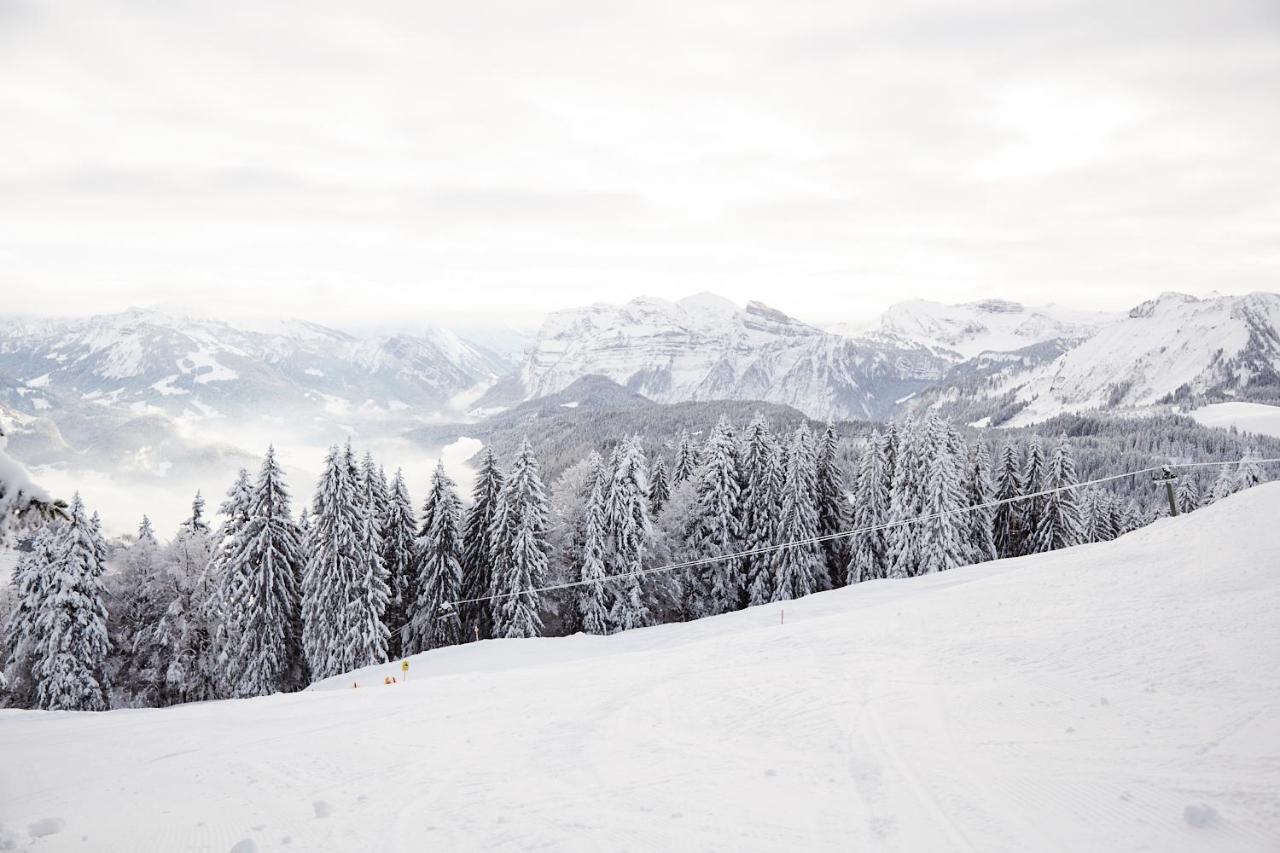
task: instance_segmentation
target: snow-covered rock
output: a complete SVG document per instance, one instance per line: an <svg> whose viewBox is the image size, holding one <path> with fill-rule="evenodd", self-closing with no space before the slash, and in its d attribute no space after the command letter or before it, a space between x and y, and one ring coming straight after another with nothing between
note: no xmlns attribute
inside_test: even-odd
<svg viewBox="0 0 1280 853"><path fill-rule="evenodd" d="M603 636L474 642L412 657L407 680L396 663L349 673L298 694L96 714L0 710L0 828L22 828L57 815L66 822L61 833L40 839L39 850L231 849L249 839L263 849L342 850L922 850L1260 851L1280 837L1280 765L1274 760L1280 718L1280 542L1280 484L1267 484L1109 542L896 581L879 581L703 620Z"/></svg>
<svg viewBox="0 0 1280 853"><path fill-rule="evenodd" d="M14 545L15 541L28 525L39 522L54 513L54 501L47 491L35 483L26 468L6 452L7 436L0 429L0 551ZM8 571L0 571L0 582L7 580Z"/></svg>

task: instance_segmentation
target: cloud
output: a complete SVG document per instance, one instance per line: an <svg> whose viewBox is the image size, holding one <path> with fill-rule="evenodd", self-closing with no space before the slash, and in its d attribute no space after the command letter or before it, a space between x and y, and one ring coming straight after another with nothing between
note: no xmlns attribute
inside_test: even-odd
<svg viewBox="0 0 1280 853"><path fill-rule="evenodd" d="M1099 0L913 0L891 4L829 0L636 4L575 0L345 4L332 0L274 3L3 2L0 6L0 287L26 311L109 310L155 298L301 314L326 322L407 320L501 309L515 315L641 292L670 297L709 288L826 321L833 311L868 314L905 295L954 300L992 295L1120 308L1173 285L1200 291L1272 289L1280 246L1280 116L1271 103L1280 86L1280 7L1265 0L1103 2Z"/></svg>

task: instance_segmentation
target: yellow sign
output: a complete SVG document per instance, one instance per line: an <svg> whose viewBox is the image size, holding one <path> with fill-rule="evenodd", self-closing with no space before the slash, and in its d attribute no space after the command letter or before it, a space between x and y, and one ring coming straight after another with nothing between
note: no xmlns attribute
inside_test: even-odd
<svg viewBox="0 0 1280 853"><path fill-rule="evenodd" d="M402 661L401 667L402 671L407 672L410 666L409 662L406 658L406 660Z"/></svg>

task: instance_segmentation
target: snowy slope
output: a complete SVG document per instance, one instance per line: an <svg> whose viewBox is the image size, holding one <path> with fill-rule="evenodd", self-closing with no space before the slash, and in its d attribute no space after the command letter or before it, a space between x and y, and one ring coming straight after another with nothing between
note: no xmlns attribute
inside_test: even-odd
<svg viewBox="0 0 1280 853"><path fill-rule="evenodd" d="M991 299L977 302L952 305L924 300L909 300L891 306L871 328L862 330L838 329L847 334L868 334L888 340L898 340L956 353L965 360L985 352L1009 352L1053 340L1076 342L1086 339L1103 327L1120 319L1123 315L1101 312L1082 311L1055 305L1035 307L1005 300Z"/></svg>
<svg viewBox="0 0 1280 853"><path fill-rule="evenodd" d="M895 401L937 380L950 361L914 344L860 342L816 328L754 301L741 308L715 295L703 293L674 302L642 296L623 305L601 303L549 315L519 369L520 396L526 400L558 392L584 376L598 373L659 403L723 399L758 400L789 405L814 418L884 417L894 409Z"/></svg>
<svg viewBox="0 0 1280 853"><path fill-rule="evenodd" d="M1234 427L1242 432L1280 437L1280 406L1241 402L1227 402L1202 407L1189 413L1190 417L1205 426L1225 428Z"/></svg>
<svg viewBox="0 0 1280 853"><path fill-rule="evenodd" d="M758 608L712 619L606 637L487 642L414 657L408 683L381 686L389 665L338 679L303 694L101 714L0 711L0 838L40 851L233 850L365 850L1060 850L1273 851L1280 827L1280 532L1280 485L1270 483L1185 517L1159 522L1115 542L977 566L908 581L878 581L785 604Z"/></svg>
<svg viewBox="0 0 1280 853"><path fill-rule="evenodd" d="M1135 308L1124 321L1110 326L1025 379L1018 396L1029 403L1014 423L1031 423L1064 411L1107 408L1149 406L1186 388L1191 394L1242 388L1259 379L1272 384L1280 368L1280 294L1257 293L1239 297L1227 296L1205 299L1170 293Z"/></svg>
<svg viewBox="0 0 1280 853"><path fill-rule="evenodd" d="M1131 310L1123 319L1105 326L1088 338L1056 353L1031 346L1012 354L985 354L952 368L942 382L920 395L913 405L934 408L950 416L972 422L990 416L991 423L1019 426L1037 423L1065 412L1101 411L1140 411L1164 404L1206 398L1239 397L1247 400L1272 399L1280 392L1280 294L1268 293L1200 298L1168 292Z"/></svg>

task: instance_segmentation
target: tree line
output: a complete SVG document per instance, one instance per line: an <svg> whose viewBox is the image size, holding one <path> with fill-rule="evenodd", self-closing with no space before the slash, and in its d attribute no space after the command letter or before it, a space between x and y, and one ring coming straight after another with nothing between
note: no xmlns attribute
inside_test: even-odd
<svg viewBox="0 0 1280 853"><path fill-rule="evenodd" d="M1115 538L1155 518L1114 490L1078 487L1076 454L1067 438L1011 437L998 450L934 416L874 431L851 450L832 426L815 433L806 424L778 433L759 415L739 430L724 417L699 441L684 431L662 454L648 455L639 435L592 453L545 486L532 445L526 438L504 468L490 449L482 453L468 502L440 464L416 512L401 470L389 477L368 453L359 458L350 444L330 448L312 502L296 516L276 453L269 449L255 476L242 469L217 511L221 522L212 528L200 493L173 538L161 545L145 516L133 541L112 550L78 494L59 518L39 528L13 573L3 633L5 702L20 707L100 710L112 705L165 705L213 698L267 695L427 649L480 639L604 633L713 615L875 579L913 577L999 557L1019 556ZM1176 501L1185 513L1264 479L1253 455L1222 469L1203 496L1194 477L1180 480Z"/></svg>

